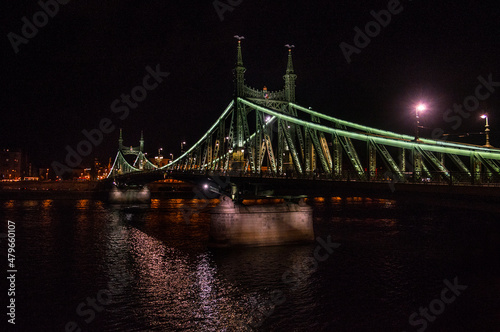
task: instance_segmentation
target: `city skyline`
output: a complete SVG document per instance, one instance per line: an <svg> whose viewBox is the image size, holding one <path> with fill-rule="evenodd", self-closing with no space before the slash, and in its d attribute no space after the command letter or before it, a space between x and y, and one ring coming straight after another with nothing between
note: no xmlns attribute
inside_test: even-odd
<svg viewBox="0 0 500 332"><path fill-rule="evenodd" d="M412 105L424 100L430 108L422 118L422 137L431 137L435 128L451 134L484 132L484 120L479 118L483 111L490 112L491 142L494 147L500 144L496 135L499 93L495 91L500 81L500 70L495 56L500 48L497 40L499 9L493 4L437 4L426 1L382 1L377 3L327 4L296 3L284 5L255 2L233 1L233 5L220 6L224 1L194 6L183 4L120 5L91 3L87 5L60 1L57 7L11 5L6 15L7 87L5 91L6 113L0 136L1 147L23 149L44 167L55 161L64 162L67 146L75 148L88 132L103 125L107 131L82 162L90 162L96 157L103 161L117 153L118 128L123 128L125 145L137 144L144 129L145 150L153 153L162 147L165 155L178 155L180 142L186 141L188 146L198 140L232 99L234 90L232 72L236 58L236 35L246 36L242 43L246 83L256 88L268 87L271 91L282 89L286 66L287 44L293 44L294 68L297 75L297 103L339 118L406 134L413 134L414 119ZM24 39L23 25L44 17L34 15L41 10L47 13L47 22L40 21L37 33L16 44L11 32ZM473 135L466 138L450 137L451 140L483 144L484 135ZM468 112L466 108L481 84L479 104L476 110ZM122 95L130 94L146 91L136 104L124 102ZM111 123L101 123L106 117Z"/></svg>

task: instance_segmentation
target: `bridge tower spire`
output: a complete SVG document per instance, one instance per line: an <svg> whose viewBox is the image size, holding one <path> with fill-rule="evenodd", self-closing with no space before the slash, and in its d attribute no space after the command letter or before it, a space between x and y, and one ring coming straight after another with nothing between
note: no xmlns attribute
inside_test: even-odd
<svg viewBox="0 0 500 332"><path fill-rule="evenodd" d="M243 97L244 93L244 74L246 70L246 69L243 65L242 53L241 46L241 41L245 37L236 35L234 36L237 40L238 38L237 51L237 60L236 65L233 71L235 79L235 96L238 97Z"/></svg>
<svg viewBox="0 0 500 332"><path fill-rule="evenodd" d="M143 152L144 148L144 142L143 131L141 130L140 146L140 152Z"/></svg>
<svg viewBox="0 0 500 332"><path fill-rule="evenodd" d="M286 73L283 77L285 82L285 97L287 101L291 102L295 102L295 81L297 77L298 76L294 73L292 57L292 48L296 46L287 44L285 47L288 47L288 61L287 66Z"/></svg>
<svg viewBox="0 0 500 332"><path fill-rule="evenodd" d="M237 60L236 65L233 71L235 79L235 98L234 105L236 111L236 115L235 140L231 142L238 148L237 153L233 154L233 160L243 163L243 154L242 149L244 145L244 130L243 123L245 114L244 110L244 106L238 102L238 97L244 97L244 74L246 70L243 64L242 52L241 47L241 40L246 39L243 36L235 35L234 38L238 39L237 50Z"/></svg>

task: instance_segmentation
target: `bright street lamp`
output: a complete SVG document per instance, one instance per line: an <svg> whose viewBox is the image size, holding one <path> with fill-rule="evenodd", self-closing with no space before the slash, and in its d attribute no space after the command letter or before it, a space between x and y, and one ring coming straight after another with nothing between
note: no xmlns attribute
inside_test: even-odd
<svg viewBox="0 0 500 332"><path fill-rule="evenodd" d="M181 155L184 151L183 150L183 146L187 143L184 141L183 140L180 144L181 148Z"/></svg>
<svg viewBox="0 0 500 332"><path fill-rule="evenodd" d="M427 106L423 103L419 103L415 108L416 123L415 134L415 141L418 141L419 139L419 129L420 125L419 121L420 113L425 111L427 108Z"/></svg>
<svg viewBox="0 0 500 332"><path fill-rule="evenodd" d="M485 119L485 128L486 144L483 146L488 147L493 147L490 145L489 138L489 132L490 132L488 120L488 116L487 114L483 114L482 116L481 114L481 118Z"/></svg>

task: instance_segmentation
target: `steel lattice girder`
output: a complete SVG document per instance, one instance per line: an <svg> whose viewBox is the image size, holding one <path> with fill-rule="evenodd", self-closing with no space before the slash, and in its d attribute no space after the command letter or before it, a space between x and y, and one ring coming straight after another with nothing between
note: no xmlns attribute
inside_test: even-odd
<svg viewBox="0 0 500 332"><path fill-rule="evenodd" d="M455 164L460 170L462 172L466 174L467 174L468 177L471 177L471 173L467 167L463 162L457 155L451 154L449 156Z"/></svg>
<svg viewBox="0 0 500 332"><path fill-rule="evenodd" d="M332 172L328 164L327 159L325 155L320 142L317 136L317 134L315 130L309 130L309 134L311 138L312 143L317 155L319 156L320 162L324 171L328 173Z"/></svg>
<svg viewBox="0 0 500 332"><path fill-rule="evenodd" d="M419 150L422 155L440 172L445 175L446 178L449 179L450 175L449 171L444 165L431 151L422 150L419 146Z"/></svg>
<svg viewBox="0 0 500 332"><path fill-rule="evenodd" d="M377 135L388 138L394 138L402 140L413 141L415 137L413 136L402 134L392 132L370 127L339 119L314 111L292 103L289 103L292 107L303 112L332 122L343 126L359 130L365 133ZM475 151L500 154L500 149L497 149L474 145L462 143L449 142L440 140L435 140L423 138L419 138L420 142L432 145L462 149L468 147ZM460 154L466 156L471 156L467 154ZM450 153L445 151L441 151L445 153ZM494 160L499 158L490 158Z"/></svg>
<svg viewBox="0 0 500 332"><path fill-rule="evenodd" d="M293 163L298 173L301 174L303 173L302 166L299 159L295 145L293 142L289 129L288 123L285 121L281 121L282 130L283 130L285 138L291 154Z"/></svg>
<svg viewBox="0 0 500 332"><path fill-rule="evenodd" d="M418 142L413 141L414 137L407 136L412 139L381 136L367 133L351 132L346 130L333 128L318 124L306 121L280 113L252 103L239 97L238 100L245 104L262 112L301 126L332 134L336 133L340 136L354 139L366 142L371 139L378 144L409 149L411 150L418 147L428 151L460 155L470 157L472 153L479 153L481 157L488 159L500 160L500 150L471 145L424 139ZM406 135L398 135L403 137Z"/></svg>
<svg viewBox="0 0 500 332"><path fill-rule="evenodd" d="M494 160L485 159L480 155L478 155L479 160L487 167L489 171L492 171L498 174L500 174L500 168Z"/></svg>
<svg viewBox="0 0 500 332"><path fill-rule="evenodd" d="M464 165L457 156L471 157L475 152L480 160L490 160L492 163L484 163L494 171L499 171L497 167L492 167L497 164L492 160L500 160L500 150L467 144L463 144L451 142L421 138L419 142L415 142L413 136L399 134L365 126L334 118L308 109L289 102L291 116L251 102L242 98L237 98L237 102L246 105L250 109L273 116L273 121L279 119L281 123L289 124L297 131L298 137L299 149L295 153L301 153L303 159L307 159L304 155L308 148L304 143L301 134L301 126L306 132L309 129L317 131L319 133L329 133L336 136L363 141L367 141L372 140L376 145L399 147L403 152L404 149L413 150L418 148L424 151L447 154L463 170L470 174L469 170ZM197 143L171 163L163 168L172 167L177 163L182 160L206 140L207 137L213 133L215 128L222 122L231 111L235 110L233 100L227 108L214 124ZM324 119L338 125L344 126L362 131L362 132L349 131L345 129L334 128L313 122L305 121L295 117L296 110L302 111L320 119ZM253 134L245 139L247 143L253 138L258 138L258 135ZM290 147L289 139L285 133L286 144ZM255 156L255 160L259 164L258 162L261 156ZM310 160L303 160L308 164ZM260 147L256 146L257 152Z"/></svg>
<svg viewBox="0 0 500 332"><path fill-rule="evenodd" d="M404 169L401 169L397 164L387 149L384 145L377 144L372 141L370 141L375 147L378 151L382 159L386 166L392 173L396 175L399 181L403 181L404 179L404 174L403 176ZM404 166L404 161L403 163L403 168Z"/></svg>

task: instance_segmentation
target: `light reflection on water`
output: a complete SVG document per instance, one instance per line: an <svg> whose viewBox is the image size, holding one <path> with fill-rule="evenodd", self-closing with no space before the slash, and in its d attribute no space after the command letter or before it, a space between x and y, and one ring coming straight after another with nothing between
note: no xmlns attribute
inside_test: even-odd
<svg viewBox="0 0 500 332"><path fill-rule="evenodd" d="M119 222L120 216L132 224L137 223L138 227L142 226L143 218L149 221L156 219L145 215L143 211L135 209L133 213L128 209L122 210L118 209L113 214L117 227L108 235L109 243L107 256L108 278L114 280L116 276L121 276L122 281L133 285L122 298L125 303L115 303L119 306L125 306L129 302L133 302L134 306L129 315L142 317L141 322L147 329L175 330L180 329L210 331L219 331L225 328L240 330L244 327L246 312L249 305L249 295L230 282L218 276L218 268L209 251L187 252L180 248L172 247L134 227L122 227ZM114 317L109 317L108 323L117 327L123 319L123 311ZM176 220L172 223L186 226L183 220ZM167 211L172 207L171 202L162 207ZM152 227L158 227L158 223L150 222ZM179 233L169 233L169 237ZM182 204L186 202L175 202L174 204ZM194 220L193 224L199 223L199 220ZM173 218L179 218L175 212ZM164 238L168 244L168 238Z"/></svg>
<svg viewBox="0 0 500 332"><path fill-rule="evenodd" d="M379 331L409 329L408 316L420 306L426 305L439 294L443 279L457 276L471 288L447 314L439 317L432 327L443 330L459 330L463 327L477 327L486 330L500 320L495 316L498 300L491 297L489 288L500 287L500 272L490 262L498 262L500 247L500 231L495 216L469 214L420 206L414 210L403 209L394 201L363 198L324 198L307 200L314 208L315 235L325 238L329 235L342 245L325 261L319 263L316 271L303 263L311 257L317 244L220 250L207 249L209 223L206 209L217 204L218 200L207 202L185 199L155 199L148 205L122 207L91 200L63 201L55 200L33 201L1 201L0 218L16 221L19 270L19 304L20 330L63 330L67 321L74 321L86 331L240 331L251 330L245 325L260 318L262 326L256 330L295 331ZM113 289L112 301L88 323L76 311L77 306L88 297L94 297L102 289ZM292 270L297 276L293 283L284 282L283 275ZM187 222L181 208L186 206L196 210ZM277 304L273 299L273 291L282 294L284 301ZM483 298L480 314L474 306L479 300ZM459 317L472 317L467 320L457 323Z"/></svg>

